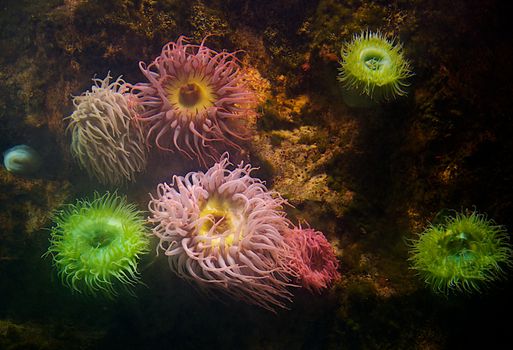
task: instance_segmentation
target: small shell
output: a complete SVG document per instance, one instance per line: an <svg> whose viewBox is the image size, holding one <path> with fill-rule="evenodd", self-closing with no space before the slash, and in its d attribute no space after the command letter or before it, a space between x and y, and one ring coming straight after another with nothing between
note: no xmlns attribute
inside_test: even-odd
<svg viewBox="0 0 513 350"><path fill-rule="evenodd" d="M9 149L4 152L4 167L10 172L16 174L23 175L30 174L36 172L40 168L42 161L40 155L32 148L26 145L17 145Z"/></svg>

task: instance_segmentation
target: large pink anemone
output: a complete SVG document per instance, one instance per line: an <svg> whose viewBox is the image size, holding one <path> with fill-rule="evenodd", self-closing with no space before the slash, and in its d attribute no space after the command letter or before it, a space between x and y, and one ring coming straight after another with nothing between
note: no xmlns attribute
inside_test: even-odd
<svg viewBox="0 0 513 350"><path fill-rule="evenodd" d="M185 177L174 176L171 185L164 183L158 185L156 197L151 196L149 207L151 214L149 221L156 225L152 232L160 239L159 248L168 256L171 270L181 277L198 283L201 287L212 288L237 298L273 311L275 307L285 307L285 302L291 300L291 293L286 289L291 285L290 280L298 277L290 262L295 258L295 254L285 242L284 233L290 228L290 223L285 217L282 207L286 202L278 193L268 191L262 181L251 176L252 166L241 163L233 170L226 169L230 164L226 155L206 172L190 172Z"/></svg>
<svg viewBox="0 0 513 350"><path fill-rule="evenodd" d="M139 63L140 69L149 82L136 84L133 91L144 111L137 118L147 126L146 144L154 143L159 149L171 151L178 150L190 158L196 158L202 164L207 165L207 158L219 160L220 156L218 149L226 149L227 146L240 150L239 143L248 138L247 120L254 115L254 95L245 85L238 61L233 53L213 51L204 45L204 41L199 45L188 44L186 38L182 36L175 42L170 42L163 47L161 55L147 66L143 61Z"/></svg>
<svg viewBox="0 0 513 350"><path fill-rule="evenodd" d="M332 283L340 278L340 274L338 271L339 264L334 252L333 248L329 243L323 233L309 228L304 229L300 228L295 228L285 233L286 241L293 249L296 253L296 257L292 261L293 268L297 271L301 284L310 291L320 293L322 289L329 287Z"/></svg>

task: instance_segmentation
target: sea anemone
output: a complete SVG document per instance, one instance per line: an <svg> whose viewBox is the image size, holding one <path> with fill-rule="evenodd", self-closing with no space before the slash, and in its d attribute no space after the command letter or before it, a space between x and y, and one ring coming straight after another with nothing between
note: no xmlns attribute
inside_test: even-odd
<svg viewBox="0 0 513 350"><path fill-rule="evenodd" d="M4 157L3 161L5 169L14 174L24 175L31 174L37 171L40 167L42 162L41 158L37 152L32 148L26 145L17 145L9 149L4 152Z"/></svg>
<svg viewBox="0 0 513 350"><path fill-rule="evenodd" d="M106 184L121 184L127 181L134 181L136 173L144 170L146 163L146 153L142 131L135 119L134 103L130 101L129 89L128 84L119 77L114 82L110 82L111 78L108 74L105 79L93 79L94 84L91 90L73 98L73 103L75 107L73 114L65 119L71 121L66 129L71 131L72 135L71 153L77 160L80 166L100 182Z"/></svg>
<svg viewBox="0 0 513 350"><path fill-rule="evenodd" d="M204 46L204 41L199 45L188 44L186 37L180 36L176 43L170 42L163 47L161 55L147 66L144 62L140 62L139 67L150 83L140 83L134 86L133 92L143 109L137 118L148 128L146 141L149 146L153 141L158 149L169 151L177 150L191 159L195 158L202 164L207 165L207 158L217 161L221 158L218 149L229 147L240 150L238 143L249 138L247 123L249 117L253 115L254 94L247 89L240 71L239 62L233 53L215 51Z"/></svg>
<svg viewBox="0 0 513 350"><path fill-rule="evenodd" d="M115 296L120 288L130 291L133 286L140 281L139 273L137 267L140 256L148 252L149 239L144 219L141 212L137 210L135 205L127 203L125 198L113 193L107 193L102 196L95 193L93 201L79 200L74 204L70 204L64 209L58 212L53 219L55 225L51 230L50 246L46 254L51 254L59 275L63 283L74 291L90 294L103 294L109 297Z"/></svg>
<svg viewBox="0 0 513 350"><path fill-rule="evenodd" d="M453 217L449 216L445 218L445 224L431 225L422 232L417 239L412 241L411 255L410 259L412 266L430 287L437 293L448 294L452 292L469 292L480 291L482 287L500 278L504 274L503 267L512 265L512 251L508 235L503 226L497 225L485 216L474 211L469 214L457 214Z"/></svg>
<svg viewBox="0 0 513 350"><path fill-rule="evenodd" d="M279 194L268 191L262 181L250 175L254 168L241 164L233 170L226 169L230 164L226 155L206 172L192 172L183 177L174 175L172 184L163 183L158 185L156 198L152 196L148 206L151 213L149 221L156 225L152 232L161 240L158 246L168 257L170 266L172 271L181 277L195 282L209 290L213 289L272 311L277 307L285 308L285 302L291 300L291 294L287 289L292 278L296 276L290 265L294 253L284 240L283 234L290 224L282 210L285 201Z"/></svg>
<svg viewBox="0 0 513 350"><path fill-rule="evenodd" d="M404 81L412 75L410 65L407 60L403 57L402 50L402 45L386 38L380 33L365 32L354 36L351 42L345 44L341 51L342 60L338 79L349 89L355 90L362 94L369 96L373 100L389 99L393 97L406 95L404 88L409 85Z"/></svg>
<svg viewBox="0 0 513 350"><path fill-rule="evenodd" d="M288 244L292 247L294 252L296 252L296 256L292 263L302 285L310 291L319 293L341 277L338 271L339 264L333 249L322 232L316 231L310 228L303 229L301 228L295 228L288 231L285 237Z"/></svg>

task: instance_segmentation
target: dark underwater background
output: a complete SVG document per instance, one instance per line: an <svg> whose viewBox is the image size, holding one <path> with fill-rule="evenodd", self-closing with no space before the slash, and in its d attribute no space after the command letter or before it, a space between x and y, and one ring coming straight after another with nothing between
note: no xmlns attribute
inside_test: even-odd
<svg viewBox="0 0 513 350"><path fill-rule="evenodd" d="M433 294L409 267L407 240L416 237L442 210L476 209L513 232L513 58L507 2L469 0L368 1L302 0L221 1L127 0L0 0L0 151L18 144L28 144L40 153L44 163L39 173L24 178L0 169L0 349L492 349L511 341L512 278L497 282L482 294L443 296ZM77 166L69 152L70 136L62 119L73 112L72 97L90 88L92 76L121 75L130 83L144 81L137 62L154 60L164 44L186 34L196 44L209 34L206 45L214 50L242 51L239 56L252 73L260 98L257 128L246 155L259 169L255 174L290 201L289 215L322 231L337 250L343 280L319 296L298 289L289 310L278 310L278 315L234 300L208 298L171 273L164 256L155 257L154 246L140 264L144 284L136 288L136 297L122 295L114 300L73 294L61 284L49 258L40 257L47 251L52 212L68 202L113 188L100 185ZM398 37L415 75L409 79L408 95L367 109L348 107L343 101L337 77L342 44L366 29ZM151 157L147 171L134 183L117 188L143 211L158 182L204 168L178 157Z"/></svg>

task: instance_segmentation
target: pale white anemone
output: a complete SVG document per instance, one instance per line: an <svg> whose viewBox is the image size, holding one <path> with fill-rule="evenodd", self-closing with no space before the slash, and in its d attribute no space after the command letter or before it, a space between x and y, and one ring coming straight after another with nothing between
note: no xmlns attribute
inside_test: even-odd
<svg viewBox="0 0 513 350"><path fill-rule="evenodd" d="M146 151L142 132L135 117L136 112L133 105L130 101L129 87L119 76L114 82L110 82L111 76L107 75L105 79L93 79L94 84L91 90L73 98L75 110L72 115L66 118L69 122L67 129L72 135L71 154L77 161L80 167L86 170L90 176L105 184L112 184L116 185L135 180L135 174L144 170L146 163Z"/></svg>
<svg viewBox="0 0 513 350"><path fill-rule="evenodd" d="M282 206L287 202L277 193L268 191L262 181L249 175L255 168L241 164L233 170L226 169L230 164L225 153L219 162L205 172L190 172L185 177L174 176L171 184L163 183L158 185L156 197L152 196L148 206L151 214L149 221L155 225L153 232L160 240L157 250L163 250L168 257L171 270L181 277L195 282L208 290L220 291L237 298L273 311L275 307L285 307L286 301L291 301L291 292L286 288L293 285L289 282L297 277L297 273L291 267L290 261L295 258L295 253L285 240L283 235L291 223L286 219Z"/></svg>

